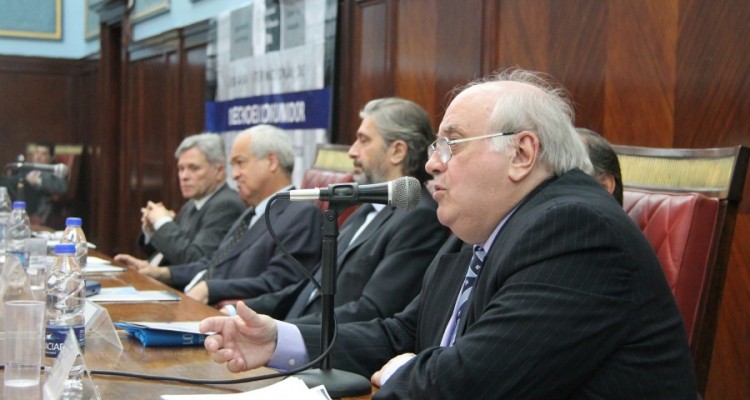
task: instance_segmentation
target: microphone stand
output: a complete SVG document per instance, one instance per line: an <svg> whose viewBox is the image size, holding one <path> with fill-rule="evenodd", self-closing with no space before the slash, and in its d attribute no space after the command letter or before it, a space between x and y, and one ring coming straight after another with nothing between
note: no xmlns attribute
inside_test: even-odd
<svg viewBox="0 0 750 400"><path fill-rule="evenodd" d="M335 202L329 202L329 208L324 212L321 271L322 275L320 292L322 303L321 328L321 351L325 351L332 342L335 328L334 311L334 300L336 288L337 272L337 254L338 222L339 213L353 204L339 204ZM362 395L371 393L371 385L368 379L360 375L341 370L333 369L331 363L331 352L322 360L320 369L313 369L300 372L296 376L303 380L308 387L314 387L323 384L332 398L337 398Z"/></svg>

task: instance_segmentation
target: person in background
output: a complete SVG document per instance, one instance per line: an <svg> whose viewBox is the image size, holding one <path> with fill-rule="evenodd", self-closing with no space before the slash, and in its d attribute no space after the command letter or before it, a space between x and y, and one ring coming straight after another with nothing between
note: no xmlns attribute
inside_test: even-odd
<svg viewBox="0 0 750 400"><path fill-rule="evenodd" d="M420 295L395 317L339 325L330 363L337 368L369 376L380 388L372 399L564 398L587 399L696 399L696 386L685 328L655 253L636 225L589 174L592 168L587 153L572 124L573 110L562 91L541 74L514 68L476 81L461 89L446 109L436 141L431 145L426 170L434 176L438 219L454 232L429 266ZM264 365L277 368L301 365L320 354L320 328L313 325L294 325L258 314L240 302L235 317L210 317L200 323L201 332L211 332L204 344L213 360L236 372Z"/></svg>
<svg viewBox="0 0 750 400"><path fill-rule="evenodd" d="M68 188L68 181L67 177L61 177L49 171L32 170L27 172L24 178L23 194L22 196L27 205L27 213L35 225L43 225L47 222L47 217L50 211L50 197L53 195L61 195L67 192ZM52 143L37 143L28 147L27 151L29 155L27 162L38 164L52 164L55 153L55 147ZM20 193L17 193L17 197L20 198Z"/></svg>
<svg viewBox="0 0 750 400"><path fill-rule="evenodd" d="M142 234L139 239L139 243L150 258L148 262L153 265L168 265L192 262L213 253L233 223L244 211L245 207L237 193L226 184L226 159L223 141L220 135L205 133L186 137L175 151L181 195L187 200L176 215L162 204L150 201L141 209ZM116 261L127 263L132 263L133 256L121 254L114 257Z"/></svg>
<svg viewBox="0 0 750 400"><path fill-rule="evenodd" d="M268 202L277 192L292 190L291 176L294 166L294 151L290 136L279 128L269 125L258 125L238 133L231 149L232 178L236 181L239 194L247 209L235 222L223 239L217 251L192 263L155 267L143 261L125 263L142 273L157 279L185 292L189 296L204 303L214 304L221 298L248 298L279 290L304 278L304 273L296 268L270 235L264 217L268 212L272 228L284 247L304 268L310 270L320 261L322 237L322 214L317 206L310 202L275 201L272 205Z"/></svg>
<svg viewBox="0 0 750 400"><path fill-rule="evenodd" d="M437 221L436 210L437 205L423 185L419 204L414 210L406 211L379 204L364 204L349 217L340 230L337 262L338 266L334 310L338 322L365 321L373 318L390 316L402 310L419 292L424 273L434 255L448 236L448 231ZM399 98L383 98L369 101L360 113L361 123L349 152L355 167L355 180L360 184L376 184L412 175L423 184L428 177L423 167L426 161L427 145L435 138L427 112L414 102ZM277 318L297 322L316 323L321 319L321 295L311 282L304 281L281 290L244 301L248 306ZM226 311L231 314L235 310L231 304Z"/></svg>
<svg viewBox="0 0 750 400"><path fill-rule="evenodd" d="M623 188L621 171L617 155L607 140L598 133L589 129L580 127L575 130L580 136L586 147L591 161L593 165L593 171L592 176L596 178L609 193L613 195L621 206L623 203Z"/></svg>

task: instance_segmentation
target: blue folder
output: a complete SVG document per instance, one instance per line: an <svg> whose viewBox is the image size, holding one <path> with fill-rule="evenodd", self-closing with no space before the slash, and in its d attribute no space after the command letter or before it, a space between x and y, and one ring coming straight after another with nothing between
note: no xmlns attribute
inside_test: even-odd
<svg viewBox="0 0 750 400"><path fill-rule="evenodd" d="M159 346L194 346L203 345L207 335L198 333L166 329L157 329L136 323L131 323L119 322L114 325L125 330L140 341L144 347Z"/></svg>

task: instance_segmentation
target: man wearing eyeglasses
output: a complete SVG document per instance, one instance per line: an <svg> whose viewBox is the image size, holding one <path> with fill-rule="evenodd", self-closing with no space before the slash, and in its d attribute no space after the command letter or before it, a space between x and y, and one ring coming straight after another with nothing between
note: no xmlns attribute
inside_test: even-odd
<svg viewBox="0 0 750 400"><path fill-rule="evenodd" d="M433 175L439 220L455 233L437 254L426 275L420 295L402 312L392 318L340 325L332 354L332 366L371 376L374 384L382 386L373 399L560 398L591 399L695 399L696 389L685 330L658 261L646 239L605 189L586 173L592 169L588 156L572 125L572 108L559 89L538 74L522 70L510 70L470 84L458 93L446 111L425 169ZM265 365L280 367L291 358L302 363L321 352L318 327L280 323L239 305L237 318L214 317L201 322L201 331L214 333L204 343L212 358L234 372ZM304 343L300 353L295 340Z"/></svg>

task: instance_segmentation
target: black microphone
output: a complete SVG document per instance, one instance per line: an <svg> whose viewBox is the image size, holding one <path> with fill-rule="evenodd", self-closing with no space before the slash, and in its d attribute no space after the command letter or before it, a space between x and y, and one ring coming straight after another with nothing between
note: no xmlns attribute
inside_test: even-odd
<svg viewBox="0 0 750 400"><path fill-rule="evenodd" d="M280 192L277 197L281 199L288 199L292 201L320 200L343 205L352 205L360 203L373 203L386 204L403 210L412 210L419 204L421 196L421 185L415 177L403 177L395 180L376 184L360 185L356 183L347 183L331 184L326 188L302 189Z"/></svg>
<svg viewBox="0 0 750 400"><path fill-rule="evenodd" d="M37 170L42 171L51 172L55 175L62 178L66 177L68 173L68 167L64 164L44 164L36 163L18 162L6 164L5 168L9 168L13 170L24 170L28 171Z"/></svg>

